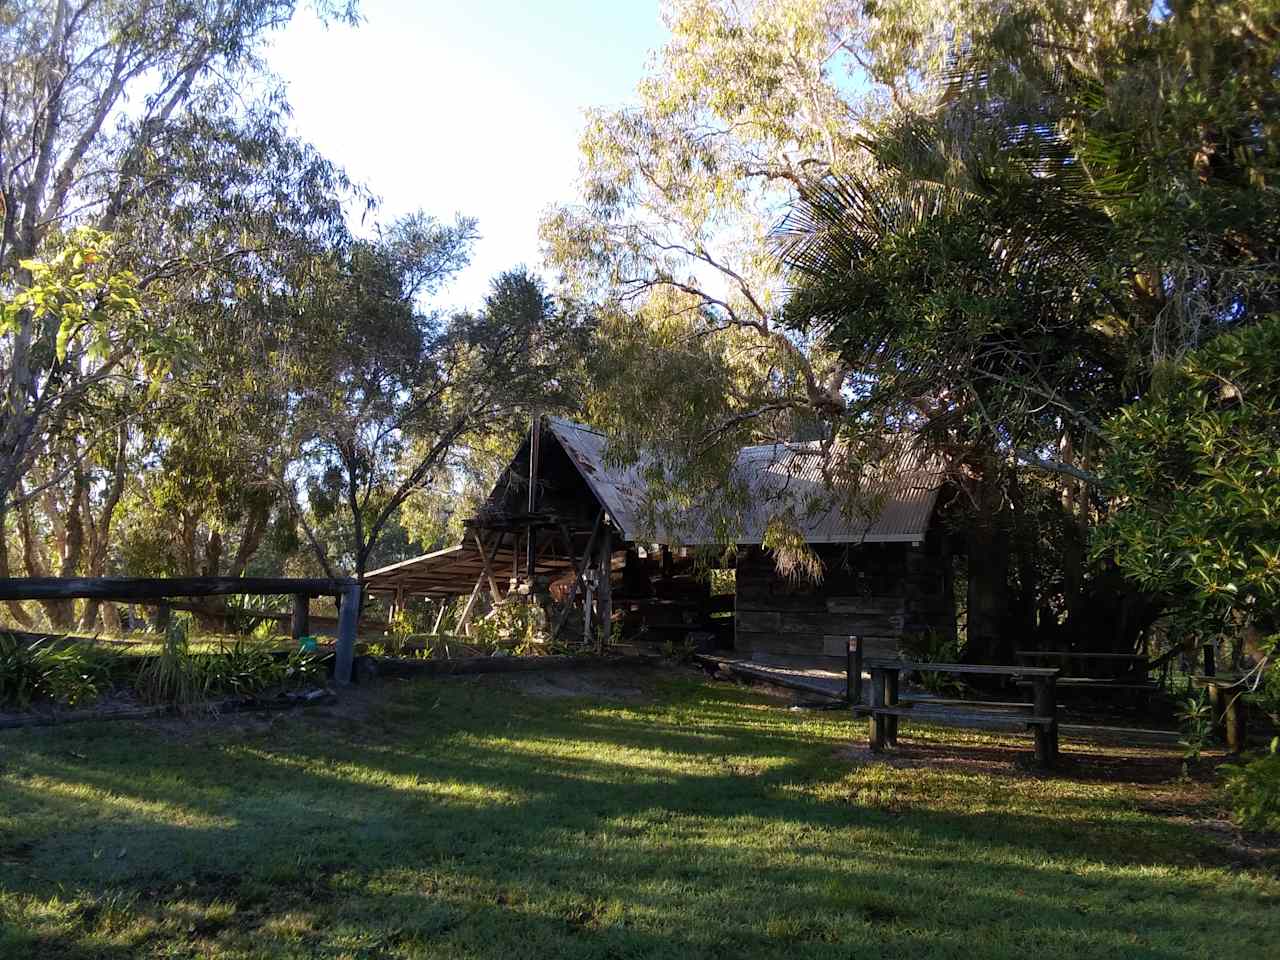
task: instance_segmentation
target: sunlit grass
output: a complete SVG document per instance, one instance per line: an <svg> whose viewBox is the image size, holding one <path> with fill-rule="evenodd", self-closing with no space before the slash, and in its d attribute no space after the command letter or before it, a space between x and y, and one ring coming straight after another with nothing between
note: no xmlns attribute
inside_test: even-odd
<svg viewBox="0 0 1280 960"><path fill-rule="evenodd" d="M1189 957L1240 953L1261 958L1274 948L1280 913L1280 882L1263 866L1244 867L1189 821L1151 811L1149 791L1177 794L1183 787L1077 775L1041 777L1012 762L1030 748L1026 738L924 729L909 731L913 746L936 744L929 762L897 767L861 755L866 730L839 712L797 712L732 686L659 673L626 678L644 694L628 700L525 697L498 677L391 683L364 694L365 708L302 712L269 719L88 725L0 733L0 958L58 958L547 957ZM1126 769L1126 751L1072 744L1067 749ZM967 748L996 758L984 764L947 763Z"/></svg>

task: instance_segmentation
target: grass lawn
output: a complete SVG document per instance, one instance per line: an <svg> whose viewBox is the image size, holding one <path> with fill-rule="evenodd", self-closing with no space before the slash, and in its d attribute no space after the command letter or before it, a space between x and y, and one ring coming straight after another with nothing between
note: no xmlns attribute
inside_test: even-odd
<svg viewBox="0 0 1280 960"><path fill-rule="evenodd" d="M488 677L386 682L333 708L197 722L104 723L0 732L0 958L28 958L561 957L1036 957L1274 957L1280 954L1280 884L1274 862L1245 866L1210 832L1193 826L1184 806L1206 792L1166 781L1175 765L1127 750L1097 751L1058 777L1041 777L1009 762L1030 739L905 728L906 759L890 764L861 755L866 733L840 712L797 712L753 692L671 671L644 671L597 682L606 695L552 696L557 680Z"/></svg>

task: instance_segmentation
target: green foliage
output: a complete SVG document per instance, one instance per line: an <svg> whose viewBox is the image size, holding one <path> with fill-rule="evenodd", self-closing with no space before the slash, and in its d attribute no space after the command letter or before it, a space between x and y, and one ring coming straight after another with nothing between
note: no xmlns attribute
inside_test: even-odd
<svg viewBox="0 0 1280 960"><path fill-rule="evenodd" d="M101 232L81 227L67 235L44 257L21 260L18 267L29 275L29 281L0 304L0 337L16 335L24 322L34 322L52 333L53 361L63 364L69 355L80 355L95 363L101 363L124 342L135 340L146 331L137 279L131 271L112 268L111 237Z"/></svg>
<svg viewBox="0 0 1280 960"><path fill-rule="evenodd" d="M1213 733L1212 707L1204 690L1197 695L1188 697L1178 704L1175 715L1179 722L1182 739L1178 742L1184 749L1184 765L1196 762L1200 759L1203 751L1210 741Z"/></svg>
<svg viewBox="0 0 1280 960"><path fill-rule="evenodd" d="M679 639L669 637L663 641L661 651L664 659L677 663L687 663L692 661L697 651L697 643L686 634Z"/></svg>
<svg viewBox="0 0 1280 960"><path fill-rule="evenodd" d="M959 639L931 629L918 633L904 634L898 641L904 655L907 659L921 662L954 663L961 660L961 644ZM946 697L962 696L968 688L962 681L942 673L924 672L915 675L915 680L931 694Z"/></svg>
<svg viewBox="0 0 1280 960"><path fill-rule="evenodd" d="M86 705L96 700L104 689L109 678L103 663L81 644L69 643L53 637L47 637L28 642L11 633L0 633L0 705L23 710L40 701L49 701L73 707Z"/></svg>
<svg viewBox="0 0 1280 960"><path fill-rule="evenodd" d="M1121 506L1098 532L1095 549L1112 557L1125 574L1146 588L1176 597L1185 614L1210 634L1227 622L1254 625L1264 636L1280 632L1280 317L1273 317L1254 327L1222 334L1162 372L1160 387L1106 423L1109 451L1104 465L1110 492Z"/></svg>
<svg viewBox="0 0 1280 960"><path fill-rule="evenodd" d="M1273 740L1270 750L1263 756L1238 764L1225 764L1220 768L1224 775L1224 791L1231 805L1234 818L1243 827L1280 833L1280 753L1277 749L1280 742Z"/></svg>
<svg viewBox="0 0 1280 960"><path fill-rule="evenodd" d="M249 698L276 691L297 689L322 682L324 673L319 656L300 650L293 650L283 659L276 655L280 643L238 639L214 652L196 652L191 649L188 622L175 617L170 621L160 654L149 659L139 671L135 686L140 699L151 704L173 706L183 710L199 706L216 697Z"/></svg>
<svg viewBox="0 0 1280 960"><path fill-rule="evenodd" d="M545 646L548 631L547 617L538 605L513 598L496 606L490 614L472 622L470 636L465 640L468 644L490 651L504 650L518 656L535 655L547 652Z"/></svg>

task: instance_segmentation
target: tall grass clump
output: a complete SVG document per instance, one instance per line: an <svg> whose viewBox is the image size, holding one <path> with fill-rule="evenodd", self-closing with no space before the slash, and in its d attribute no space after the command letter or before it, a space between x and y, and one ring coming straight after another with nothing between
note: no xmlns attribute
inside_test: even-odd
<svg viewBox="0 0 1280 960"><path fill-rule="evenodd" d="M210 691L209 673L201 659L191 653L189 642L189 621L173 616L167 625L160 654L146 662L139 671L136 683L136 691L140 699L149 704L183 707L194 705L207 699Z"/></svg>

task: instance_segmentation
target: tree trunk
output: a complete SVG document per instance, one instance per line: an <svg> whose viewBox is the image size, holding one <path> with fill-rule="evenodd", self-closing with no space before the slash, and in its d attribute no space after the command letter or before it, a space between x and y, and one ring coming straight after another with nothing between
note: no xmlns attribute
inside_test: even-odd
<svg viewBox="0 0 1280 960"><path fill-rule="evenodd" d="M967 537L968 571L967 641L964 654L967 661L982 663L1011 664L1014 646L1011 629L1009 575L1010 563L1010 516L1002 507L1003 491L998 482L984 478L974 486L976 508Z"/></svg>
<svg viewBox="0 0 1280 960"><path fill-rule="evenodd" d="M0 579L8 579L12 576L9 551L7 510L2 506L4 501L0 500ZM34 625L34 620L19 601L9 601L6 606L15 623L26 629L31 629Z"/></svg>
<svg viewBox="0 0 1280 960"><path fill-rule="evenodd" d="M99 514L96 520L92 517L88 503L87 490L85 512L90 521L88 526L89 544L88 575L92 577L106 576L110 547L110 540L115 511L122 496L126 480L127 428L122 425L118 430L116 447L114 452L111 477L104 492ZM95 632L100 611L105 625L110 632L119 633L121 625L119 614L111 604L96 600L86 601L81 620L81 629L85 632Z"/></svg>
<svg viewBox="0 0 1280 960"><path fill-rule="evenodd" d="M88 482L87 473L79 464L73 472L73 485L63 523L64 534L62 538L60 563L57 576L65 578L72 577L79 573L84 554L85 532L83 508ZM75 600L58 600L54 601L41 601L51 625L58 630L70 631L75 623Z"/></svg>

